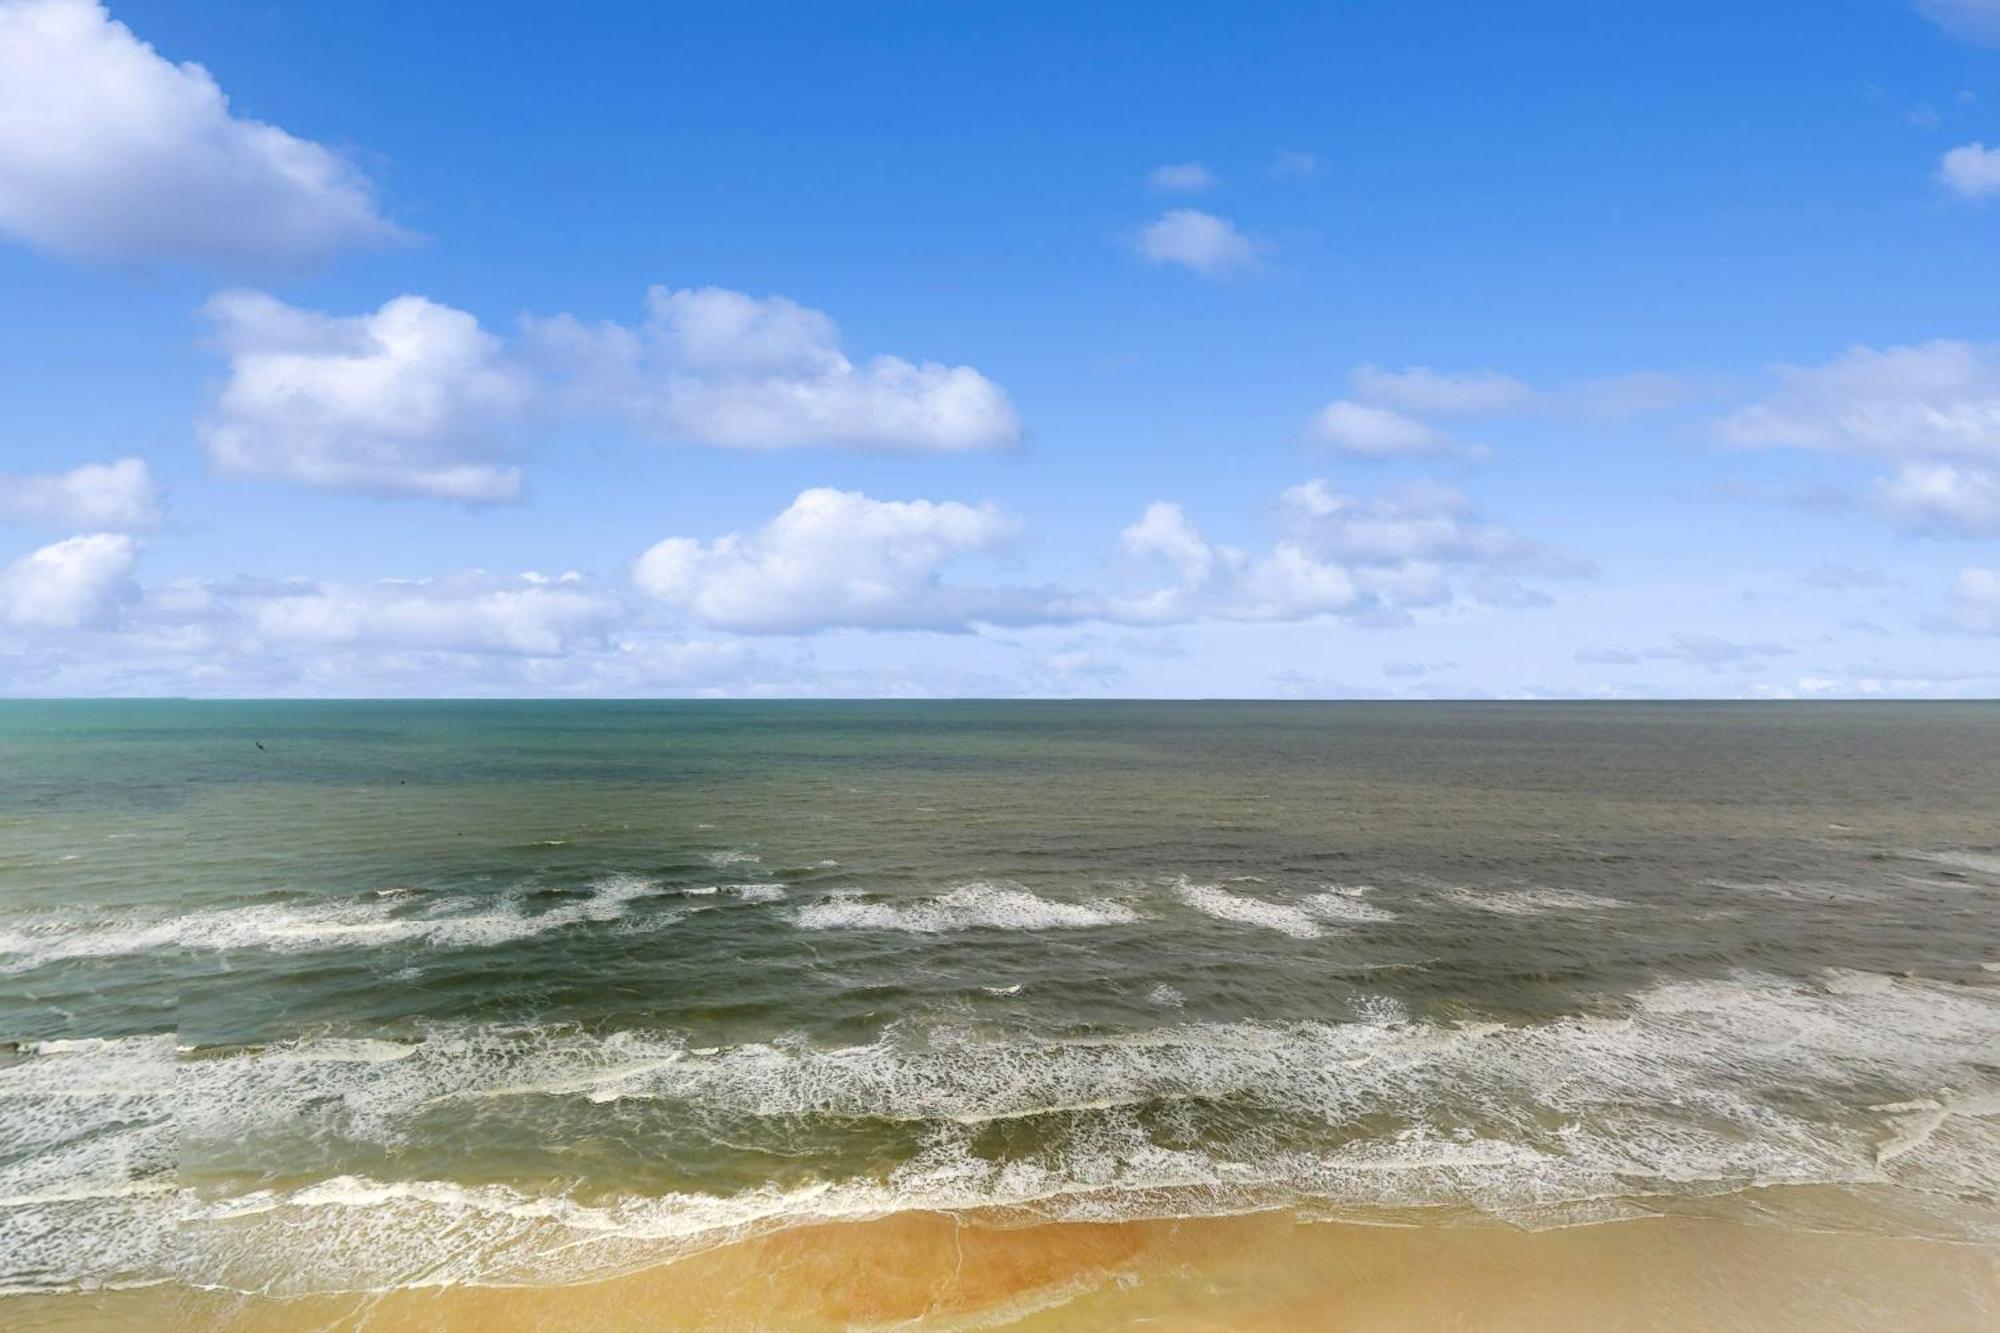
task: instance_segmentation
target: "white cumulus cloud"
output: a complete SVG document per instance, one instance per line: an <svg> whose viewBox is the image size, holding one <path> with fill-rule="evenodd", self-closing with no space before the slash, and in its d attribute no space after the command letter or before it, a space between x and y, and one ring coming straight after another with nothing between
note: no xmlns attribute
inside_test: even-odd
<svg viewBox="0 0 2000 1333"><path fill-rule="evenodd" d="M381 217L367 179L339 154L268 124L236 116L214 78L200 64L168 62L92 0L7 0L0 4L0 229L43 250L104 260L282 264L308 259L342 247L395 241L405 234Z"/></svg>
<svg viewBox="0 0 2000 1333"><path fill-rule="evenodd" d="M624 612L619 600L576 574L501 576L472 572L439 578L377 581L365 583L290 583L262 588L224 588L213 594L266 642L314 648L418 649L453 652L556 656L603 636Z"/></svg>
<svg viewBox="0 0 2000 1333"><path fill-rule="evenodd" d="M2000 461L2000 347L1939 339L1925 344L1876 349L1860 345L1824 366L1779 366L1780 389L1762 402L1739 411L1723 423L1724 434L1742 444L1820 447L1858 453L1955 455Z"/></svg>
<svg viewBox="0 0 2000 1333"><path fill-rule="evenodd" d="M1481 519L1463 495L1449 487L1425 482L1402 487L1370 499L1337 492L1323 480L1313 480L1286 490L1280 498L1280 517L1320 553L1365 565L1412 561L1476 564L1552 577L1572 576L1589 572L1586 564Z"/></svg>
<svg viewBox="0 0 2000 1333"><path fill-rule="evenodd" d="M1988 148L1980 141L1953 148L1942 155L1939 166L1939 178L1956 193L1969 198L1983 197L2000 193L2000 147Z"/></svg>
<svg viewBox="0 0 2000 1333"><path fill-rule="evenodd" d="M1316 479L1288 489L1278 498L1278 534L1268 551L1257 554L1207 540L1177 502L1155 502L1120 537L1128 555L1161 559L1175 571L1177 583L1140 596L1107 604L1106 617L1140 623L1169 623L1192 620L1289 621L1336 614L1367 623L1394 623L1414 609L1457 600L1460 575L1471 600L1494 605L1531 605L1541 598L1518 580L1588 574L1588 566L1483 521L1455 491L1430 484L1411 486L1372 498L1347 495Z"/></svg>
<svg viewBox="0 0 2000 1333"><path fill-rule="evenodd" d="M223 473L288 480L323 489L477 502L511 501L522 493L519 468L503 462L507 432L531 399L532 383L508 359L500 342L467 313L407 294L369 314L342 318L298 309L259 293L238 290L213 297L205 307L229 360L229 375L199 430L211 463Z"/></svg>
<svg viewBox="0 0 2000 1333"><path fill-rule="evenodd" d="M137 554L137 542L124 534L99 533L69 538L38 549L0 569L0 621L19 628L70 629L90 627L107 622L121 602L128 600L135 592L130 576Z"/></svg>
<svg viewBox="0 0 2000 1333"><path fill-rule="evenodd" d="M254 291L223 292L207 304L231 371L200 429L210 460L223 473L279 478L326 489L489 503L520 498L523 479L508 444L531 413L543 422L611 417L648 436L759 450L820 444L918 452L961 452L1007 447L1020 440L1020 423L1006 393L971 367L911 362L887 355L857 366L841 350L838 328L827 315L781 297L760 299L718 288L679 291L655 287L642 325L586 325L570 315L524 319L521 345L509 346L466 313L411 294L393 299L372 313L344 318L298 309Z"/></svg>
<svg viewBox="0 0 2000 1333"><path fill-rule="evenodd" d="M677 290L658 285L648 292L646 320L634 327L610 323L588 325L568 314L527 321L528 338L539 360L566 381L570 409L610 414L653 437L755 449L826 445L918 452L965 452L1009 447L1020 440L1020 423L1006 392L975 369L884 355L856 365L842 350L839 328L829 316L780 296L760 298L721 288Z"/></svg>
<svg viewBox="0 0 2000 1333"><path fill-rule="evenodd" d="M1891 515L1916 530L1978 535L2000 535L2000 469L1971 467L1936 462L1907 464L1877 484L1878 497Z"/></svg>
<svg viewBox="0 0 2000 1333"><path fill-rule="evenodd" d="M801 634L836 628L962 631L979 624L1024 625L1080 618L1084 608L1059 589L954 584L943 577L946 566L958 557L996 552L1016 533L1017 523L994 506L947 501L882 501L857 492L821 488L804 491L787 508L753 533L730 533L710 541L671 536L642 553L633 566L633 582L642 592L715 628L763 634Z"/></svg>
<svg viewBox="0 0 2000 1333"><path fill-rule="evenodd" d="M1140 255L1153 264L1177 264L1208 277L1222 277L1256 268L1259 259L1260 245L1239 231L1230 221L1199 210L1186 208L1169 210L1139 232L1135 244Z"/></svg>
<svg viewBox="0 0 2000 1333"><path fill-rule="evenodd" d="M1138 557L1159 557L1171 566L1186 586L1204 585L1228 553L1210 545L1179 503L1157 501L1148 505L1141 518L1121 531L1120 541L1128 553Z"/></svg>
<svg viewBox="0 0 2000 1333"><path fill-rule="evenodd" d="M1939 340L1918 345L1876 349L1858 346L1824 366L1780 367L1778 391L1720 422L1723 437L1742 445L1800 447L1887 458L1900 466L1879 484L1878 496L1895 518L1920 529L1943 532L2000 530L1994 514L1995 496L2000 494L2000 345Z"/></svg>
<svg viewBox="0 0 2000 1333"><path fill-rule="evenodd" d="M108 530L147 527L162 520L165 503L144 459L126 458L107 463L85 464L62 473L14 475L0 473L0 519L64 525L73 528Z"/></svg>
<svg viewBox="0 0 2000 1333"><path fill-rule="evenodd" d="M99 534L46 547L0 572L0 694L160 695L481 696L641 695L752 691L795 693L808 686L809 657L788 664L766 660L740 639L693 639L653 626L628 594L580 574L458 572L434 576L369 580L243 577L224 579L185 578L143 588L130 577L135 547L128 537Z"/></svg>

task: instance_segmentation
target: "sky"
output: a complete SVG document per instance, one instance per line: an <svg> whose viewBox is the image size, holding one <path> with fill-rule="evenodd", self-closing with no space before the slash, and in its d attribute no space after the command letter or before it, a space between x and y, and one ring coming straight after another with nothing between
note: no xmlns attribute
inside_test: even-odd
<svg viewBox="0 0 2000 1333"><path fill-rule="evenodd" d="M1275 4L446 4L0 0L0 694L258 696L1080 696L1325 698L1990 697L2000 694L2000 0L1672 0Z"/></svg>

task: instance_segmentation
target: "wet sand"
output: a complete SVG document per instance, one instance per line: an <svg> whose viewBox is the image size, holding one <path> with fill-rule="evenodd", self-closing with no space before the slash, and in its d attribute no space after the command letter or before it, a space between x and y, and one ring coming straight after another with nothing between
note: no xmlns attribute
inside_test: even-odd
<svg viewBox="0 0 2000 1333"><path fill-rule="evenodd" d="M1989 1330L2000 1325L2000 1251L1990 1246L1753 1224L1707 1217L1660 1217L1529 1232L1495 1226L1384 1226L1313 1222L1282 1213L1182 1221L1010 1225L996 1219L911 1212L867 1222L802 1228L752 1239L611 1280L550 1288L414 1288L367 1296L333 1295L278 1301L168 1288L0 1301L0 1324L29 1329L218 1329L254 1333L312 1329L457 1330L991 1328L1049 1331L1130 1327L1183 1330L1579 1330Z"/></svg>

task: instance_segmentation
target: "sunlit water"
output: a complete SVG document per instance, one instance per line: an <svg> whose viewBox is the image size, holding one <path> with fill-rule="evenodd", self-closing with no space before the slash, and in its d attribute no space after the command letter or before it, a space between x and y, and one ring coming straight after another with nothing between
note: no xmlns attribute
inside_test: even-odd
<svg viewBox="0 0 2000 1333"><path fill-rule="evenodd" d="M1548 1226L1733 1209L1773 1226L1994 1246L2000 1224L2000 707L1977 705L1720 705L68 703L0 705L0 1039L0 1285L17 1292L166 1284L291 1297L449 1284L542 1285L616 1276L787 1228L930 1208L1063 1222L1225 1217L1277 1210L1304 1219Z"/></svg>

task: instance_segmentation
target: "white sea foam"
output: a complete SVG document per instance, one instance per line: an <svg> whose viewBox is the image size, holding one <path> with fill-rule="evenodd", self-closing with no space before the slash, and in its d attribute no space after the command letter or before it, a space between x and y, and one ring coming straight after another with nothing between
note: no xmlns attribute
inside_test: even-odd
<svg viewBox="0 0 2000 1333"><path fill-rule="evenodd" d="M25 1044L17 1061L0 1065L0 1290L113 1282L159 1271L173 1232L180 1128L173 1083L176 1050L171 1036L137 1038L62 1040Z"/></svg>
<svg viewBox="0 0 2000 1333"><path fill-rule="evenodd" d="M1407 1025L1411 1019L1407 1007L1394 996L1378 993L1357 996L1351 1004L1356 1016L1364 1022L1387 1026ZM1504 1028L1486 1024L1472 1024L1444 1030L1449 1041L1465 1036L1483 1036ZM1439 1029L1425 1029L1436 1033Z"/></svg>
<svg viewBox="0 0 2000 1333"><path fill-rule="evenodd" d="M1016 886L978 882L960 885L938 896L891 900L865 898L853 891L839 891L800 910L796 919L801 928L812 930L854 928L932 934L977 929L1028 931L1083 928L1130 923L1139 919L1133 909L1112 901L1073 903L1045 899Z"/></svg>
<svg viewBox="0 0 2000 1333"><path fill-rule="evenodd" d="M1983 1062L2000 1044L2000 998L1984 990L1890 978L1834 988L1747 975L1655 985L1614 1014L1530 1024L1417 1022L1388 996L1360 998L1353 1023L1181 1023L1137 1033L1041 1038L899 1024L867 1044L820 1048L801 1038L695 1049L675 1034L452 1026L410 1042L324 1038L231 1052L186 1052L159 1038L41 1044L0 1065L0 1141L56 1166L16 1179L7 1197L40 1199L28 1276L163 1269L214 1285L287 1292L439 1281L554 1281L609 1274L780 1225L913 1208L1011 1207L1067 1219L1178 1215L1314 1202L1333 1214L1448 1203L1531 1224L1656 1195L1705 1194L1786 1182L1891 1186L1941 1234L1995 1240L1994 1216L1968 1203L2000 1193L2000 1088ZM597 1199L436 1182L338 1178L287 1192L161 1201L160 1153L103 1131L138 1120L202 1156L225 1156L246 1136L306 1122L332 1141L398 1144L419 1120L453 1106L559 1142L626 1102L670 1102L677 1124L711 1124L729 1142L767 1122L791 1144L811 1143L814 1118L908 1121L922 1134L922 1150L883 1174L835 1175L797 1189ZM70 1207L55 1192L68 1181L87 1181L98 1222L76 1233L104 1249L92 1255L47 1227ZM979 1144L984 1125L1041 1116L1032 1146L996 1158ZM189 1212L162 1259L156 1222L168 1205ZM0 1281L23 1273L3 1248Z"/></svg>
<svg viewBox="0 0 2000 1333"><path fill-rule="evenodd" d="M1457 904L1496 914L1512 916L1534 916L1556 913L1593 912L1630 906L1623 901L1575 890L1552 887L1536 887L1521 889L1474 888L1461 886L1446 891L1442 896Z"/></svg>
<svg viewBox="0 0 2000 1333"><path fill-rule="evenodd" d="M1969 870L1984 876L2000 877L2000 852L1972 850L1971 849L1905 853L1911 857L1962 870Z"/></svg>
<svg viewBox="0 0 2000 1333"><path fill-rule="evenodd" d="M1692 982L1655 987L1626 1015L1525 1026L1417 1024L1391 996L1361 996L1362 1022L1193 1024L1110 1038L990 1041L950 1029L894 1029L867 1045L821 1049L798 1041L745 1044L700 1056L670 1035L442 1030L398 1056L371 1047L372 1059L356 1061L351 1046L312 1042L185 1064L179 1086L201 1092L194 1127L202 1134L237 1132L238 1116L266 1116L290 1105L334 1099L374 1120L450 1097L564 1093L604 1100L636 1097L685 1101L735 1116L826 1114L892 1119L959 1120L1035 1114L1074 1104L1137 1105L1160 1099L1243 1098L1331 1123L1395 1111L1417 1123L1454 1104L1552 1149L1539 1125L1542 1107L1593 1117L1654 1117L1666 1129L1686 1108L1736 1124L1750 1149L1774 1123L1761 1095L1765 1086L1817 1087L1836 1103L1843 1087L1903 1086L1924 1097L1941 1085L1969 1089L1979 1083L1978 1054L2000 1038L2000 1004L1980 993L1892 980L1885 989L1835 993L1768 982ZM1810 1137L1802 1120L1765 1147L1781 1149Z"/></svg>
<svg viewBox="0 0 2000 1333"><path fill-rule="evenodd" d="M737 864L758 863L762 860L760 855L741 849L724 849L704 854L704 858L712 867L721 868Z"/></svg>
<svg viewBox="0 0 2000 1333"><path fill-rule="evenodd" d="M1184 879L1177 885L1177 893L1184 903L1199 912L1219 920L1269 929L1297 938L1317 938L1326 932L1304 908L1233 893L1212 885L1199 885Z"/></svg>
<svg viewBox="0 0 2000 1333"><path fill-rule="evenodd" d="M1326 890L1309 896L1302 903L1304 910L1321 919L1342 924L1361 924L1398 920L1398 914L1365 901L1365 896L1373 891L1371 886L1328 886Z"/></svg>
<svg viewBox="0 0 2000 1333"><path fill-rule="evenodd" d="M1837 994L1852 995L1879 994L1889 991L1895 984L1894 979L1883 974L1836 968L1825 969L1823 983L1829 991Z"/></svg>
<svg viewBox="0 0 2000 1333"><path fill-rule="evenodd" d="M753 903L764 903L784 900L788 895L786 885L775 882L764 882L760 883L749 883L732 886L730 890L734 895L743 901Z"/></svg>
<svg viewBox="0 0 2000 1333"><path fill-rule="evenodd" d="M0 930L0 973L19 972L62 960L127 956L174 950L219 951L246 949L287 952L423 943L442 948L488 947L587 922L607 922L623 916L633 901L661 892L655 880L615 873L593 882L586 893L534 914L511 897L483 910L465 911L461 902L434 903L430 910L399 914L412 895L378 891L365 896L223 907L170 917L89 918L58 914L16 918Z"/></svg>
<svg viewBox="0 0 2000 1333"><path fill-rule="evenodd" d="M1878 885L1865 885L1822 880L1778 880L1748 881L1716 878L1701 881L1705 887L1764 898L1817 904L1853 902L1862 903L1879 901L1883 895Z"/></svg>
<svg viewBox="0 0 2000 1333"><path fill-rule="evenodd" d="M270 1048L269 1055L273 1060L302 1059L315 1061L377 1063L406 1059L415 1054L419 1048L414 1044L380 1039L324 1037L315 1040L305 1047L283 1045Z"/></svg>

